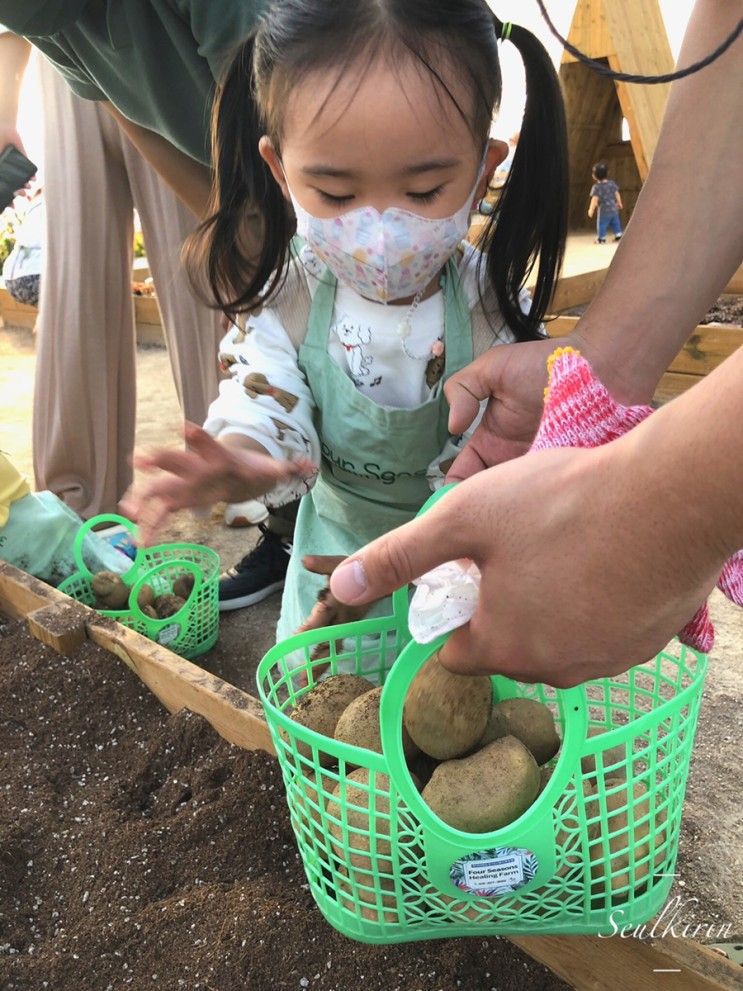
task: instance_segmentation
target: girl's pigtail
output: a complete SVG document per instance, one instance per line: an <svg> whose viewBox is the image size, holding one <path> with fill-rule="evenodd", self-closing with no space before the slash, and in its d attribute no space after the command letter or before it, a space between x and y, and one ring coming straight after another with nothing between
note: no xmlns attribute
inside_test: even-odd
<svg viewBox="0 0 743 991"><path fill-rule="evenodd" d="M539 326L547 310L562 263L565 247L568 208L567 197L568 169L566 123L559 80L546 50L531 32L515 24L510 26L510 40L520 52L525 69L527 96L520 137L500 201L486 232L487 254L487 273L503 316L519 340L534 340L540 336ZM519 293L539 257L530 313L523 313L519 301ZM494 17L496 34L501 37L504 25Z"/></svg>
<svg viewBox="0 0 743 991"><path fill-rule="evenodd" d="M283 194L258 150L259 139L265 133L255 100L253 60L255 37L253 33L240 47L217 93L212 119L212 159L214 168L211 207L214 212L195 231L186 246L186 259L194 289L205 302L234 318L239 313L258 309L282 283L288 248L294 229L294 221Z"/></svg>

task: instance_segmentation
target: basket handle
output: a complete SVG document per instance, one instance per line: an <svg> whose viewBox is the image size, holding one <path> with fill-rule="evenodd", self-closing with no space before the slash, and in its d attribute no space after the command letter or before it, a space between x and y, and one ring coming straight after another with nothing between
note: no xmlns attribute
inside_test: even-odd
<svg viewBox="0 0 743 991"><path fill-rule="evenodd" d="M89 579L94 576L83 559L83 545L86 538L93 528L103 523L111 523L124 526L136 538L137 528L133 522L122 516L113 514L101 514L90 518L81 525L76 534L73 545L73 558L80 574L84 577ZM137 546L135 558L131 566L121 577L124 581L135 573L142 563L142 558L145 551L143 547Z"/></svg>
<svg viewBox="0 0 743 991"><path fill-rule="evenodd" d="M161 562L141 574L132 586L129 595L128 608L134 618L155 630L178 621L191 602L195 599L203 583L203 576L200 568L192 561L184 559L174 559ZM194 576L194 585L183 605L176 613L163 619L154 619L143 613L138 603L138 595L144 585L150 582L163 570L178 568L190 573Z"/></svg>
<svg viewBox="0 0 743 991"><path fill-rule="evenodd" d="M555 857L554 836L550 835L551 809L566 786L571 773L580 765L580 754L586 737L587 710L584 686L557 690L556 697L563 718L564 736L556 766L548 784L530 807L514 822L491 833L469 834L450 827L433 814L421 796L411 778L403 752L402 735L403 709L410 685L424 664L445 645L451 634L446 634L423 646L412 639L402 651L386 678L380 704L380 724L381 742L390 780L424 828L431 881L445 891L450 884L449 867L458 857L490 848L528 847L536 854L540 868L531 886L541 884L554 873ZM443 497L452 485L436 492L422 509L421 514Z"/></svg>

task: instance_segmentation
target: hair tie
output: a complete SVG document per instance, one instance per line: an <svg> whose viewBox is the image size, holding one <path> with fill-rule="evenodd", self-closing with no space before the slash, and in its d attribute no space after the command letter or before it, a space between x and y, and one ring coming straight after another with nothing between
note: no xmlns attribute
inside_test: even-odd
<svg viewBox="0 0 743 991"><path fill-rule="evenodd" d="M500 40L505 41L510 40L510 36L512 27L512 22L503 22L500 36Z"/></svg>

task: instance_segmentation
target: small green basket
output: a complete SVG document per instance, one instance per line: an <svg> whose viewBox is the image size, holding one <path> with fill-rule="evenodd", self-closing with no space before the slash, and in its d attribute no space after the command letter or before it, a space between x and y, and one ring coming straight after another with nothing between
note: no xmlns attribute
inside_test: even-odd
<svg viewBox="0 0 743 991"><path fill-rule="evenodd" d="M98 610L101 614L112 618L186 658L192 659L206 652L216 643L219 631L218 585L220 569L219 555L209 547L189 543L168 543L145 548L139 547L132 566L120 577L131 588L127 610ZM59 590L84 604L96 608L96 599L91 586L93 576L83 557L83 543L88 533L101 523L121 524L134 534L137 528L131 521L115 514L104 514L89 519L77 532L73 552L78 571L60 584ZM193 575L193 587L184 605L178 612L164 619L152 619L139 608L137 597L143 585L150 584L156 596L172 593L173 582L186 575Z"/></svg>
<svg viewBox="0 0 743 991"><path fill-rule="evenodd" d="M412 640L407 626L408 590L400 590L393 596L393 615L299 634L276 645L262 660L257 671L258 689L282 771L291 819L311 891L326 920L345 935L364 942L388 943L463 935L600 934L646 922L664 906L672 884L687 776L707 663L707 657L679 644L620 676L598 679L567 690L518 683L501 676L492 677L494 699L529 696L552 709L562 740L551 777L533 805L517 821L489 834L468 834L445 825L424 803L407 769L402 747L402 709L409 685L424 662L445 643L446 637L424 646ZM288 716L293 706L327 673L359 673L384 683L380 711L382 755L339 742L299 725ZM368 770L368 788L347 779L355 767ZM311 660L314 646L327 645L330 659Z"/></svg>

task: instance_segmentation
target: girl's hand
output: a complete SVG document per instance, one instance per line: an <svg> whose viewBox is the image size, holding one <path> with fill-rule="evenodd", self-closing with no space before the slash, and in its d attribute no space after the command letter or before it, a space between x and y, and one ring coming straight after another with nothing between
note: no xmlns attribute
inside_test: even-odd
<svg viewBox="0 0 743 991"><path fill-rule="evenodd" d="M120 503L122 513L139 524L139 542L145 546L151 544L171 513L184 508L209 508L217 501L237 502L263 495L278 483L291 477L310 473L313 466L305 460L296 462L280 461L266 454L226 445L213 439L210 435L194 424L186 422L183 434L187 445L186 451L162 448L147 454L135 454L132 460L133 466L148 475L158 471L162 473L139 486L132 486Z"/></svg>
<svg viewBox="0 0 743 991"><path fill-rule="evenodd" d="M295 632L299 633L320 628L348 623L361 619L366 615L372 603L359 606L351 606L341 602L333 596L329 586L330 577L338 565L346 559L342 556L324 555L308 555L303 558L303 565L311 573L328 576L328 583L318 594L317 600L308 618ZM313 649L310 657L313 661L330 656L330 641L317 644ZM325 664L313 666L315 676L319 676L329 665Z"/></svg>

